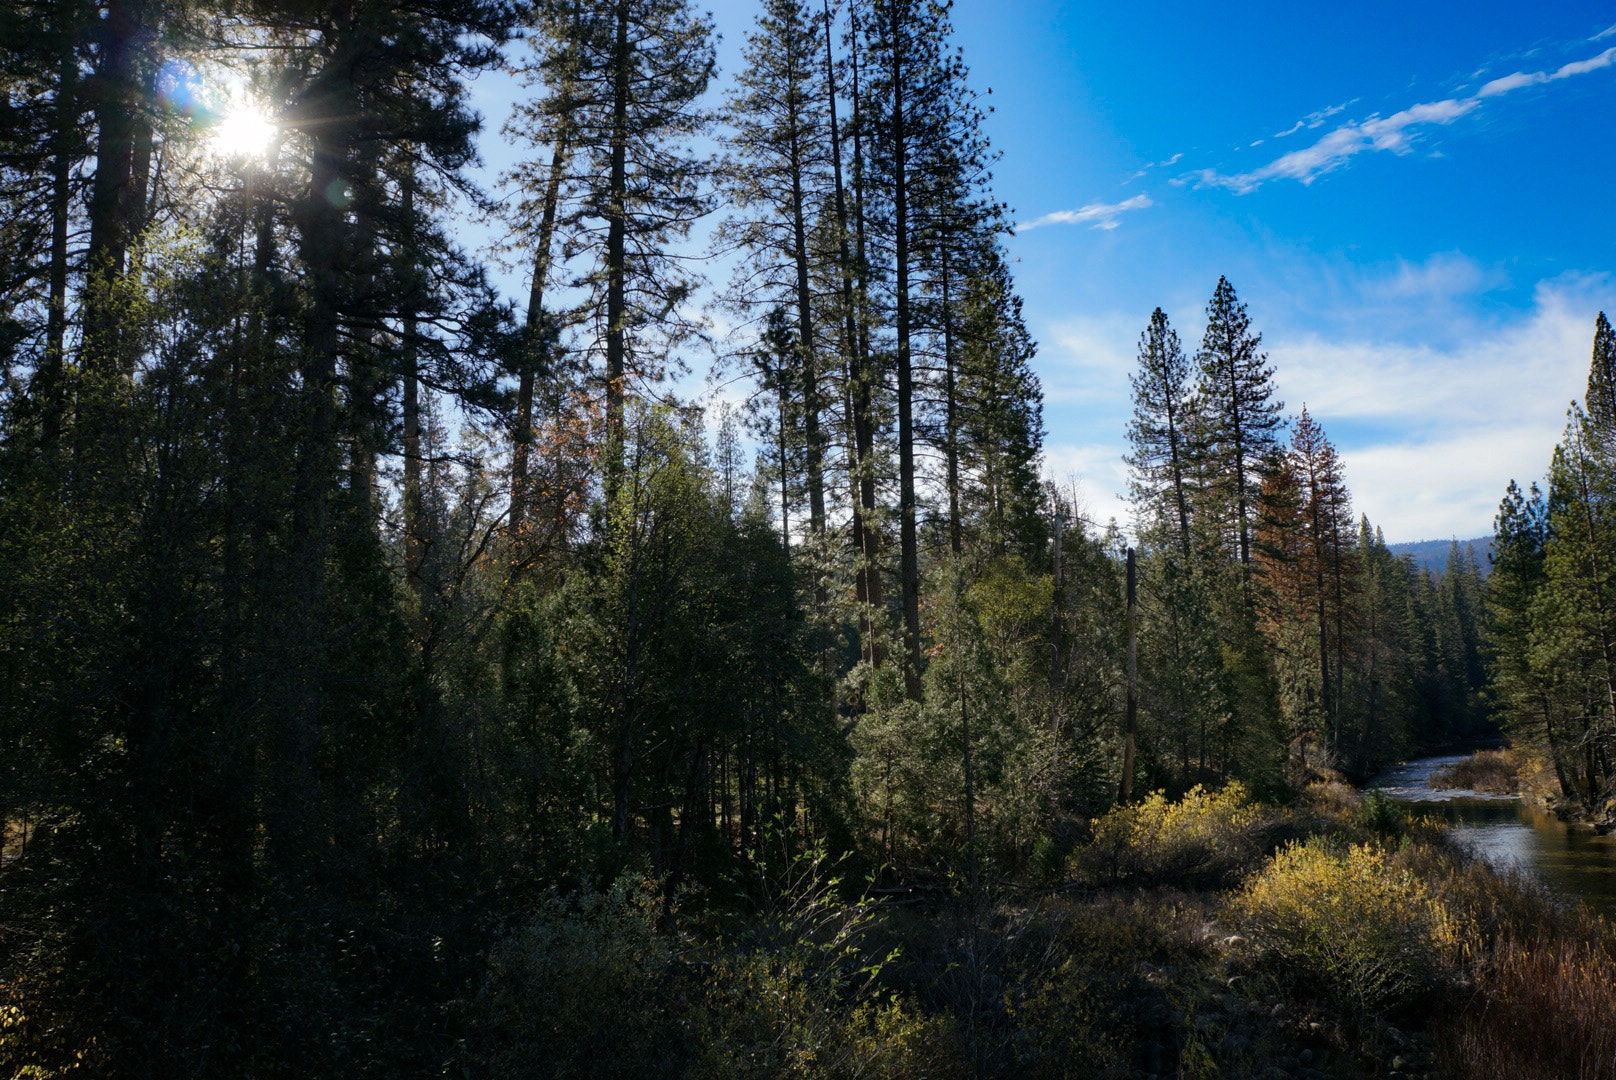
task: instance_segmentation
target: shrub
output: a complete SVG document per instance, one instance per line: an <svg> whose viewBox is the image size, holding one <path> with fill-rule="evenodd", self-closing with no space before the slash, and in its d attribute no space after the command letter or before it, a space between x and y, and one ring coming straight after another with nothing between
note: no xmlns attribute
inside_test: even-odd
<svg viewBox="0 0 1616 1080"><path fill-rule="evenodd" d="M1364 827L1383 836L1395 835L1401 831L1407 819L1407 815L1401 805L1394 801L1379 788L1372 788L1363 795L1358 810L1359 819Z"/></svg>
<svg viewBox="0 0 1616 1080"><path fill-rule="evenodd" d="M1166 890L1134 893L1109 893L1087 901L1052 899L1044 904L1020 941L1021 951L1006 998L1014 1066L1003 1076L1099 1078L1174 1072L1188 1076L1196 1038L1193 1019L1215 993L1210 977L1215 960L1208 948L1207 929L1212 913L1198 896Z"/></svg>
<svg viewBox="0 0 1616 1080"><path fill-rule="evenodd" d="M528 923L493 949L488 978L477 1010L485 1052L482 1073L494 1077L648 1077L675 1073L683 1048L678 1029L680 1019L671 1009L681 996L669 989L671 955L668 943L655 929L660 898L653 886L619 881L604 893L585 891L569 898L551 894Z"/></svg>
<svg viewBox="0 0 1616 1080"><path fill-rule="evenodd" d="M1510 794L1519 790L1518 764L1509 751L1480 751L1452 765L1432 772L1428 784L1434 789L1458 788L1493 794Z"/></svg>
<svg viewBox="0 0 1616 1080"><path fill-rule="evenodd" d="M895 995L883 992L876 981L883 966L897 954L881 954L869 946L875 913L868 904L844 904L839 898L842 882L822 845L793 855L785 854L771 869L759 860L761 903L756 919L736 947L721 951L710 968L696 1017L691 1075L718 1080L757 1078L956 1076L963 1061L948 1020L921 1015Z"/></svg>
<svg viewBox="0 0 1616 1080"><path fill-rule="evenodd" d="M1153 793L1138 804L1114 807L1105 817L1094 821L1092 841L1076 855L1079 867L1090 878L1141 883L1168 882L1223 884L1262 856L1261 834L1267 823L1240 783L1234 781L1219 791L1207 792L1197 784L1178 802L1170 802L1161 791Z"/></svg>
<svg viewBox="0 0 1616 1080"><path fill-rule="evenodd" d="M1261 951L1261 958L1278 976L1318 990L1342 1006L1363 1013L1410 1004L1434 988L1451 960L1456 940L1452 922L1445 908L1411 872L1393 865L1383 851L1369 844L1342 848L1317 839L1285 848L1231 900L1231 908Z"/></svg>

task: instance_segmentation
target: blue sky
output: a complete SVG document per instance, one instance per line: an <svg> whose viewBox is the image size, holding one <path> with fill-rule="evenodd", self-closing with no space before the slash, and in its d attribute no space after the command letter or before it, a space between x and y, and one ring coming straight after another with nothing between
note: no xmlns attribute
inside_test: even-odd
<svg viewBox="0 0 1616 1080"><path fill-rule="evenodd" d="M1126 517L1122 457L1135 345L1153 307L1163 306L1188 347L1199 343L1204 305L1220 273L1229 276L1263 335L1288 410L1306 405L1342 451L1356 503L1393 541L1486 534L1507 480L1541 475L1571 399L1583 391L1595 314L1616 307L1616 3L1091 4L957 0L953 20L977 89L992 89L989 134L1001 155L995 188L1022 226L1010 241L1046 393L1046 470L1059 481L1075 480L1091 518ZM745 0L715 4L724 73L732 71L755 8ZM493 131L502 117L498 86L478 87Z"/></svg>

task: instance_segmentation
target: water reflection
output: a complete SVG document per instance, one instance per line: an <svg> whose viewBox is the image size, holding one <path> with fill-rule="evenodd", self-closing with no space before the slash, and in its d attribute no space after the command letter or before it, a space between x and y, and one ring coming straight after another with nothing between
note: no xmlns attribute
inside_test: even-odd
<svg viewBox="0 0 1616 1080"><path fill-rule="evenodd" d="M1583 900L1608 914L1616 915L1616 836L1601 836L1584 827L1569 826L1528 801L1512 795L1489 795L1466 789L1431 789L1428 778L1437 770L1464 759L1462 755L1426 758L1393 767L1370 783L1395 800L1419 804L1428 813L1441 813L1452 825L1456 839L1496 868L1521 872L1539 880L1556 895Z"/></svg>

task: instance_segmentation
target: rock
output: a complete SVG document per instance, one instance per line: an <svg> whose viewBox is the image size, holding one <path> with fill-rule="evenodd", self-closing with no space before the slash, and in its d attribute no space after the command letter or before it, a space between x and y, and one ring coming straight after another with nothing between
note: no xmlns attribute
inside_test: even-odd
<svg viewBox="0 0 1616 1080"><path fill-rule="evenodd" d="M1299 1063L1303 1066L1311 1066L1314 1059L1314 1051L1310 1048L1303 1049L1298 1058Z"/></svg>
<svg viewBox="0 0 1616 1080"><path fill-rule="evenodd" d="M1404 1057L1400 1056L1395 1056L1391 1062L1391 1069L1395 1071L1401 1071L1405 1069L1408 1063Z"/></svg>

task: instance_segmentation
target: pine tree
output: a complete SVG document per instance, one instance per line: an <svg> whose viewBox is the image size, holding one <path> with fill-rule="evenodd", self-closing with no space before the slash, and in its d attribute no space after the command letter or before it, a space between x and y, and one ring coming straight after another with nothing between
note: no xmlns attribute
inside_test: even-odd
<svg viewBox="0 0 1616 1080"><path fill-rule="evenodd" d="M947 443L949 448L951 540L967 532L996 554L1017 553L1030 560L1041 557L1047 532L1042 513L1043 495L1038 473L1043 437L1041 386L1031 366L1037 348L1022 318L1020 298L1015 294L1006 256L995 249L986 263L960 285L959 340L944 397L948 403Z"/></svg>
<svg viewBox="0 0 1616 1080"><path fill-rule="evenodd" d="M1585 405L1589 443L1595 453L1606 462L1616 462L1616 336L1605 314L1602 312L1597 316Z"/></svg>
<svg viewBox="0 0 1616 1080"><path fill-rule="evenodd" d="M1251 332L1249 315L1226 278L1220 278L1207 309L1207 326L1199 355L1200 381L1197 390L1205 451L1203 481L1208 519L1220 522L1222 537L1241 567L1243 581L1249 582L1252 559L1251 539L1263 466L1277 446L1277 433L1282 425L1282 403L1273 399L1273 369L1260 349L1262 336Z"/></svg>
<svg viewBox="0 0 1616 1080"><path fill-rule="evenodd" d="M814 284L829 253L815 249L815 219L827 213L833 200L828 86L822 60L828 26L799 0L769 0L748 40L742 70L728 104L729 131L724 140L729 155L722 173L722 187L734 212L721 226L717 240L723 247L739 249L744 255L727 300L750 319L759 307L788 306L795 317L797 392L801 405L804 468L811 533L822 534L826 527L826 443L822 368L828 361L818 340L822 322Z"/></svg>
<svg viewBox="0 0 1616 1080"><path fill-rule="evenodd" d="M586 334L583 350L602 364L607 436L606 483L616 483L626 403L631 383L657 380L673 360L670 349L697 329L687 302L697 281L670 249L710 207L704 186L709 166L691 145L710 127L711 116L701 102L715 67L712 23L682 0L616 0L607 8L576 9L570 0L556 0L544 28L571 39L555 47L567 61L552 94L565 95L549 112L567 114L572 148L565 155L573 182L555 228L567 237L567 249L583 260L568 281L586 290L580 310L571 318ZM532 138L541 145L556 134L541 127Z"/></svg>
<svg viewBox="0 0 1616 1080"><path fill-rule="evenodd" d="M1131 469L1129 487L1143 522L1170 521L1178 550L1186 566L1192 556L1191 510L1197 450L1192 442L1198 405L1193 395L1191 367L1164 312L1158 306L1152 314L1150 324L1139 340L1138 368L1130 377L1135 408L1126 433L1132 450L1126 459Z"/></svg>

